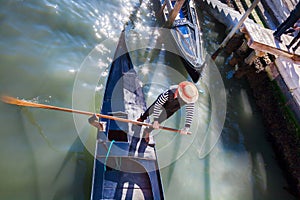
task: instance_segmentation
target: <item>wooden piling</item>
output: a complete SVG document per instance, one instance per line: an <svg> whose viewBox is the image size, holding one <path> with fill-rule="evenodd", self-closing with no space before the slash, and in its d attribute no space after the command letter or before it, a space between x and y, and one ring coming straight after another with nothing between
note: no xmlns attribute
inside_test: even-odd
<svg viewBox="0 0 300 200"><path fill-rule="evenodd" d="M170 14L168 20L166 23L166 27L169 27L167 28L171 27L175 20L175 19L179 12L181 8L185 1L186 0L177 0L175 4L173 9L170 12L169 10ZM169 1L171 0L167 0Z"/></svg>

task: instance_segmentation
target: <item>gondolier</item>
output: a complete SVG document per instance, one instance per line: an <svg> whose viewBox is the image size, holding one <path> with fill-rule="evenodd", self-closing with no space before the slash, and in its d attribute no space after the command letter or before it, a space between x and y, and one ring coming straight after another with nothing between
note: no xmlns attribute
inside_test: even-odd
<svg viewBox="0 0 300 200"><path fill-rule="evenodd" d="M164 121L173 115L177 111L184 106L186 107L186 115L185 124L184 128L180 130L180 134L188 134L193 119L194 111L194 105L198 98L198 89L192 82L184 81L179 84L180 85L173 86L169 89L160 94L156 100L140 117L137 121L143 122L145 120L151 115L153 115L154 119L153 123L153 127L147 127L144 131L144 136L147 142L149 137L149 133L154 129L159 129L160 123Z"/></svg>

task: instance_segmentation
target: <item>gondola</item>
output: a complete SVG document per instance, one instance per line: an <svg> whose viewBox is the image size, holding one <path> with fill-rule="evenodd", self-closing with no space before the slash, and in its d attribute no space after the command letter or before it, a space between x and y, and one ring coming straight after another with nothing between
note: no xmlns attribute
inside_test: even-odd
<svg viewBox="0 0 300 200"><path fill-rule="evenodd" d="M176 45L180 56L184 64L187 71L191 77L194 82L197 82L201 76L202 69L205 65L205 57L204 53L202 36L201 31L200 25L198 19L199 19L195 8L195 4L194 0L185 0L175 19L173 23L166 26L171 12L173 10L176 0L160 0L160 5L158 10L157 8L157 16L159 17L161 24L165 27L170 28L173 41Z"/></svg>
<svg viewBox="0 0 300 200"><path fill-rule="evenodd" d="M106 124L106 130L98 130L96 147L94 161L91 196L91 200L108 199L164 199L164 194L156 153L155 147L149 146L143 136L143 127L128 123L105 119L99 119ZM135 71L126 47L124 32L123 30L120 38L108 76L101 110L101 114L109 115L132 120L136 120L142 112L146 109L146 105L142 88L142 84Z"/></svg>

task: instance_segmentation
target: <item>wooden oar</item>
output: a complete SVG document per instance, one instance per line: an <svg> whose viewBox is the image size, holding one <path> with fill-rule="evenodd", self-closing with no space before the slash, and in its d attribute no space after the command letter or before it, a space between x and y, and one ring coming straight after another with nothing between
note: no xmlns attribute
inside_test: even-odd
<svg viewBox="0 0 300 200"><path fill-rule="evenodd" d="M68 108L59 107L43 104L36 103L18 99L13 97L7 96L3 95L5 96L1 96L1 100L6 103L20 106L30 107L46 109L62 111L67 112L75 113L79 114L88 115L90 116L96 113L94 113L91 112L76 110ZM120 118L112 116L101 114L97 113L99 114L96 114L99 117L122 122L130 123L138 125L143 126L153 127L152 124L146 123L128 119ZM160 126L160 129L166 130L174 132L180 132L180 130L167 127L163 126Z"/></svg>

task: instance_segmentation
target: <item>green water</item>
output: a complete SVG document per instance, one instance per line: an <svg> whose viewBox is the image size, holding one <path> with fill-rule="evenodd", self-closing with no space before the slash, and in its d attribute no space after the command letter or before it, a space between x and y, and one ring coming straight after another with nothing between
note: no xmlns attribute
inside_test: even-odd
<svg viewBox="0 0 300 200"><path fill-rule="evenodd" d="M72 98L75 80L80 71L83 62L96 45L108 39L118 40L120 32L139 1L130 0L112 1L105 0L97 1L14 0L0 1L0 93L41 103L71 108L73 104ZM221 55L216 63L222 75L226 90L227 107L225 124L220 138L210 153L203 158L201 151L201 140L196 137L190 147L182 154L176 154L175 148L165 152L176 158L171 165L165 166L161 171L166 199L204 199L220 200L295 199L283 188L287 185L270 146L266 139L260 113L252 99L250 90L243 80L226 79L226 75L230 69L226 64L226 56ZM89 199L90 195L93 159L91 153L94 149L95 129L83 123L79 131L72 114L54 111L19 107L0 103L0 125L1 129L0 152L0 199ZM205 37L205 45L209 53L213 52L223 37L223 28L203 11L202 16L203 33ZM153 14L150 10L150 2L144 0L137 14L136 30L156 23ZM210 112L207 104L199 108L203 118L199 117L199 122L204 123ZM158 137L157 147L162 149L163 141L173 140L173 135L163 134ZM165 85L175 82L171 77L164 77ZM152 84L153 91L160 91L159 85ZM181 145L181 138L175 138L175 144ZM205 92L201 98L205 103L208 96ZM176 122L168 121L170 126L176 126ZM93 86L87 83L83 86L88 89ZM148 104L155 97L148 97ZM158 73L158 71L151 70L147 73ZM98 102L95 108L99 109ZM82 132L86 137L81 137Z"/></svg>

